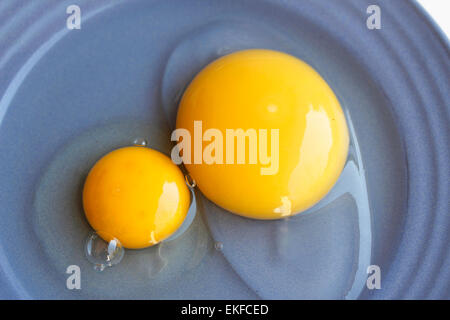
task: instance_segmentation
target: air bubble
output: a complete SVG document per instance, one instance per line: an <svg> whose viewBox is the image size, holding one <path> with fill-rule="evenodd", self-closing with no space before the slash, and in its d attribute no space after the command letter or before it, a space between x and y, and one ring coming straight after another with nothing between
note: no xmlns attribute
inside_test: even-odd
<svg viewBox="0 0 450 320"><path fill-rule="evenodd" d="M138 146L142 146L144 147L148 145L148 141L146 139L139 137L137 138L135 138L133 142L133 145Z"/></svg>
<svg viewBox="0 0 450 320"><path fill-rule="evenodd" d="M233 49L230 47L222 47L217 50L217 54L219 57L222 56L229 54L233 52Z"/></svg>
<svg viewBox="0 0 450 320"><path fill-rule="evenodd" d="M87 258L94 266L94 270L101 272L107 267L110 267L119 263L122 259L124 255L124 249L122 245L119 240L102 232L92 232L88 237L86 243L85 249L85 253ZM109 241L105 241L104 239L110 239Z"/></svg>
<svg viewBox="0 0 450 320"><path fill-rule="evenodd" d="M217 242L214 244L214 248L218 251L222 251L223 249L223 243L221 242Z"/></svg>

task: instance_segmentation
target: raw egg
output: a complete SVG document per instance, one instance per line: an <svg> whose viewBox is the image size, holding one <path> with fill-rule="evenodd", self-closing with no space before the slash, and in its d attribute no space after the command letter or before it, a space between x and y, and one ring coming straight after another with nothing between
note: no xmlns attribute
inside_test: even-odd
<svg viewBox="0 0 450 320"><path fill-rule="evenodd" d="M85 182L83 193L83 204L86 217L90 224L102 238L112 236L118 239L125 248L137 249L151 246L169 237L180 227L186 216L190 203L190 193L181 170L172 162L170 158L155 150L149 148L133 146L115 150L102 157L93 167L90 171Z"/></svg>
<svg viewBox="0 0 450 320"><path fill-rule="evenodd" d="M233 53L215 60L198 73L186 89L180 101L176 124L179 154L187 169L204 195L216 204L231 212L247 217L261 219L277 219L301 212L311 207L326 195L336 182L346 162L349 144L349 135L344 113L338 100L326 81L310 65L295 57L281 52L259 49L253 49Z"/></svg>

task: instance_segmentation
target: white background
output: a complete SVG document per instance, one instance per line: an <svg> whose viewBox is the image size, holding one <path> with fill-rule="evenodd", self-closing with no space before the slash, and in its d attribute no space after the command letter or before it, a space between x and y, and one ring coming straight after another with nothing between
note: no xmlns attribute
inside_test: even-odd
<svg viewBox="0 0 450 320"><path fill-rule="evenodd" d="M450 0L417 0L433 18L448 37L450 38Z"/></svg>

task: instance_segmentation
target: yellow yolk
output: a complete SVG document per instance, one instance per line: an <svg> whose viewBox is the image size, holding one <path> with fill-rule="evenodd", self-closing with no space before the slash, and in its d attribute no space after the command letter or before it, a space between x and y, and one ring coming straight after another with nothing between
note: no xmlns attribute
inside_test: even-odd
<svg viewBox="0 0 450 320"><path fill-rule="evenodd" d="M185 166L205 196L218 205L230 211L243 216L260 219L276 219L298 213L312 206L327 194L337 180L345 164L348 151L349 139L347 124L340 104L332 90L316 71L304 62L290 55L270 50L252 49L233 53L218 59L207 66L195 77L186 90L180 102L176 126L190 131L191 153L186 155L186 150L180 146ZM245 159L238 160L238 138L233 136L234 145L228 140L227 129L241 129L249 136L245 137ZM257 146L257 161L251 161L250 154L256 140ZM264 140L268 142L266 148L262 148Z"/></svg>
<svg viewBox="0 0 450 320"><path fill-rule="evenodd" d="M112 236L118 239L124 247L134 249L151 246L163 240L172 234L180 227L186 216L190 203L190 194L181 171L169 158L157 151L143 147L125 147L111 152L99 160L90 171L85 183L83 193L83 204L86 216L90 224L99 234L104 239Z"/></svg>

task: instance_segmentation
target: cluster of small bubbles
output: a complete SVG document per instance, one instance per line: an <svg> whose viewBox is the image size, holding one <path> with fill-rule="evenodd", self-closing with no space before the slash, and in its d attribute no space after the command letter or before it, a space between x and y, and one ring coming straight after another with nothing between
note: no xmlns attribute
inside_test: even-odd
<svg viewBox="0 0 450 320"><path fill-rule="evenodd" d="M94 269L99 272L103 271L106 267L110 267L119 263L122 259L124 255L124 249L122 245L119 240L113 237L101 232L92 232L88 237L86 242L85 251L87 259L94 265ZM108 242L103 239L110 239Z"/></svg>
<svg viewBox="0 0 450 320"><path fill-rule="evenodd" d="M133 145L138 146L142 146L144 147L148 145L148 141L145 139L141 137L137 137L139 138L135 138L133 142Z"/></svg>
<svg viewBox="0 0 450 320"><path fill-rule="evenodd" d="M223 249L223 243L221 242L215 242L214 247L217 251L222 251Z"/></svg>
<svg viewBox="0 0 450 320"><path fill-rule="evenodd" d="M185 177L186 184L191 188L197 187L196 186L196 181L191 177L189 176L191 175L186 174Z"/></svg>

